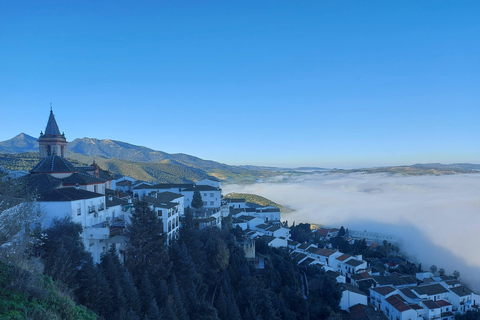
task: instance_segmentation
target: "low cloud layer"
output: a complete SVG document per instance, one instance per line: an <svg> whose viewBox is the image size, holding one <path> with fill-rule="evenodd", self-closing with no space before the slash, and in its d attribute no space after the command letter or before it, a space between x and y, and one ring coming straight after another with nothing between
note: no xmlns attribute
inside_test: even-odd
<svg viewBox="0 0 480 320"><path fill-rule="evenodd" d="M461 272L461 279L471 285L476 291L480 291L480 217L480 175L456 175L408 177L377 174L357 174L335 175L312 174L300 177L282 177L268 182L251 185L228 185L223 188L225 193L231 192L254 193L295 209L297 211L281 218L290 222L310 222L330 226L338 226L343 225L353 230L364 230L398 235L402 248L413 260L422 263L424 270L434 264L451 274L455 269Z"/></svg>

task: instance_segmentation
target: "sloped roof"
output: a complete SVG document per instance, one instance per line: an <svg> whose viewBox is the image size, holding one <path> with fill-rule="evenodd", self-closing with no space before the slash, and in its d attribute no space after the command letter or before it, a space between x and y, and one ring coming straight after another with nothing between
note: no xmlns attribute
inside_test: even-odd
<svg viewBox="0 0 480 320"><path fill-rule="evenodd" d="M340 282L339 287L342 292L344 291L348 291L362 295L367 296L365 293L356 287L346 283L341 283Z"/></svg>
<svg viewBox="0 0 480 320"><path fill-rule="evenodd" d="M185 196L180 194L179 194L167 191L165 192L157 193L156 198L162 201L169 202L173 202L171 201L175 200Z"/></svg>
<svg viewBox="0 0 480 320"><path fill-rule="evenodd" d="M391 296L386 299L387 302L400 312L402 312L412 309L406 304L405 304L404 300L401 296L396 294Z"/></svg>
<svg viewBox="0 0 480 320"><path fill-rule="evenodd" d="M128 180L123 180L121 181L116 183L117 186L130 186L132 185L132 181Z"/></svg>
<svg viewBox="0 0 480 320"><path fill-rule="evenodd" d="M457 296L461 297L465 296L470 295L473 291L468 288L463 286L459 286L459 287L450 288L450 292L451 291L457 295Z"/></svg>
<svg viewBox="0 0 480 320"><path fill-rule="evenodd" d="M293 246L298 246L299 244L299 242L293 240L289 240L287 241L288 245Z"/></svg>
<svg viewBox="0 0 480 320"><path fill-rule="evenodd" d="M395 291L396 289L390 286L381 286L383 287L378 287L372 288L370 289L384 296L390 293Z"/></svg>
<svg viewBox="0 0 480 320"><path fill-rule="evenodd" d="M75 185L78 183L79 185L98 184L105 183L105 180L93 176L86 173L78 172L79 173L74 173L68 177L62 179L64 185Z"/></svg>
<svg viewBox="0 0 480 320"><path fill-rule="evenodd" d="M107 197L106 200L106 204L107 208L108 208L120 205L127 205L128 203L129 202L125 199L121 199L116 197Z"/></svg>
<svg viewBox="0 0 480 320"><path fill-rule="evenodd" d="M19 182L25 185L25 190L29 192L45 191L57 188L61 186L62 182L61 180L54 177L49 174L45 173L41 173L37 174L29 174L25 176L18 178Z"/></svg>
<svg viewBox="0 0 480 320"><path fill-rule="evenodd" d="M422 300L422 303L429 309L434 310L432 309L437 309L441 308L437 303L431 300Z"/></svg>
<svg viewBox="0 0 480 320"><path fill-rule="evenodd" d="M456 279L452 279L454 280L449 280L445 281L446 284L450 286L453 286L461 284L461 282Z"/></svg>
<svg viewBox="0 0 480 320"><path fill-rule="evenodd" d="M160 199L150 196L145 196L143 200L151 204L155 207L162 208L168 208L166 209L172 208L178 205L177 203L173 203L168 201L163 201Z"/></svg>
<svg viewBox="0 0 480 320"><path fill-rule="evenodd" d="M279 226L272 226L270 227L265 231L274 232L281 229L281 227Z"/></svg>
<svg viewBox="0 0 480 320"><path fill-rule="evenodd" d="M444 307L452 305L450 302L443 300L437 300L436 302L440 307Z"/></svg>
<svg viewBox="0 0 480 320"><path fill-rule="evenodd" d="M362 305L363 304L358 304L349 308L350 313L347 318L349 320L388 320L388 319L384 313L380 311L377 311L370 306Z"/></svg>
<svg viewBox="0 0 480 320"><path fill-rule="evenodd" d="M401 286L411 284L416 284L415 280L409 276L400 276L397 274L392 274L388 276L382 275L384 276L373 276L373 279L380 285L388 285Z"/></svg>
<svg viewBox="0 0 480 320"><path fill-rule="evenodd" d="M295 263L298 264L299 262L307 257L307 255L303 253L300 253L294 257L293 258Z"/></svg>
<svg viewBox="0 0 480 320"><path fill-rule="evenodd" d="M69 173L78 172L79 170L68 161L64 158L56 155L51 155L41 160L30 172L35 174L38 173Z"/></svg>
<svg viewBox="0 0 480 320"><path fill-rule="evenodd" d="M219 189L208 185L194 185L196 186L192 186L184 188L182 191L219 191Z"/></svg>
<svg viewBox="0 0 480 320"><path fill-rule="evenodd" d="M364 279L370 279L373 277L367 272L360 272L362 273L357 273L350 276L350 278L356 281L358 281Z"/></svg>
<svg viewBox="0 0 480 320"><path fill-rule="evenodd" d="M265 224L260 224L255 227L259 229L265 230L269 228L269 226Z"/></svg>
<svg viewBox="0 0 480 320"><path fill-rule="evenodd" d="M250 221L256 218L257 217L245 215L242 215L236 218L246 221Z"/></svg>
<svg viewBox="0 0 480 320"><path fill-rule="evenodd" d="M307 266L313 262L315 261L315 259L308 257L308 258L302 261L299 265L299 266L304 267L302 266Z"/></svg>
<svg viewBox="0 0 480 320"><path fill-rule="evenodd" d="M52 110L51 110L45 131L45 135L61 135L59 128L57 124Z"/></svg>
<svg viewBox="0 0 480 320"><path fill-rule="evenodd" d="M323 256L328 257L335 253L337 251L334 251L329 249L325 249L321 248L323 249L318 249L315 253L315 254Z"/></svg>
<svg viewBox="0 0 480 320"><path fill-rule="evenodd" d="M401 294L404 294L407 298L414 299L418 299L418 296L414 295L416 294L412 292L411 289L407 288L403 288L399 290L403 293Z"/></svg>
<svg viewBox="0 0 480 320"><path fill-rule="evenodd" d="M441 285L437 283L433 284L424 286L420 286L412 288L413 291L420 295L434 295L444 293L448 293L449 291Z"/></svg>
<svg viewBox="0 0 480 320"><path fill-rule="evenodd" d="M344 254L340 256L335 259L339 261L344 261L350 258L351 258L353 257L347 254Z"/></svg>
<svg viewBox="0 0 480 320"><path fill-rule="evenodd" d="M104 197L104 195L80 189L72 188L61 188L47 191L40 194L39 201L52 202L57 202L72 201L102 197Z"/></svg>
<svg viewBox="0 0 480 320"><path fill-rule="evenodd" d="M348 260L345 264L355 267L362 265L365 262L354 259L351 259L349 260Z"/></svg>

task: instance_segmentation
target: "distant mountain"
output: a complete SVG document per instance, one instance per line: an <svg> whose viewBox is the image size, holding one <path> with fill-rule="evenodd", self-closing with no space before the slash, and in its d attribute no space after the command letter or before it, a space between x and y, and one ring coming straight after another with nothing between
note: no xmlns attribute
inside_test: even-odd
<svg viewBox="0 0 480 320"><path fill-rule="evenodd" d="M431 163L429 164L418 164L402 166L375 167L373 168L349 169L351 170L338 169L329 171L329 173L363 173L365 174L382 173L399 174L412 176L419 175L437 175L456 174L479 173L480 169L480 165L476 164L463 163L459 164L449 164Z"/></svg>
<svg viewBox="0 0 480 320"><path fill-rule="evenodd" d="M254 183L257 179L279 174L266 168L260 169L249 169L238 166L232 166L181 153L175 154L170 154L145 147L108 139L82 138L69 142L67 146L69 159L84 164L91 164L94 160L103 168L122 175L127 175L140 180L146 180L169 183L180 183L197 181L209 176L213 176L221 180L236 183ZM7 169L14 170L22 169L29 170L38 162L38 144L37 139L21 133L14 138L0 143L0 153L4 153L0 157L0 164Z"/></svg>
<svg viewBox="0 0 480 320"><path fill-rule="evenodd" d="M233 166L181 153L171 154L119 141L107 139L81 138L68 143L68 157L80 163L90 164L95 160L103 168L119 174L128 175L140 180L177 183L200 180L209 175L213 176L221 180L233 183L251 183L262 179L281 174L306 174L314 172L345 173L385 173L411 175L431 175L469 173L479 173L480 165L463 163L445 165L437 163L427 164L416 164L408 166L400 166L369 168L347 170L339 169L329 170L317 167L285 168L261 166ZM23 133L0 143L0 153L4 155L0 157L0 164L9 169L31 169L36 162L35 154L19 155L13 155L19 153L36 153L38 158L38 143L36 138Z"/></svg>
<svg viewBox="0 0 480 320"><path fill-rule="evenodd" d="M80 138L68 143L67 149L72 152L88 156L99 156L110 159L114 158L124 160L140 162L156 162L166 160L172 160L204 170L221 169L228 169L232 166L230 166L213 161L206 160L193 156L181 153L177 154L170 154L145 147L114 140L106 139L101 140L93 138Z"/></svg>
<svg viewBox="0 0 480 320"><path fill-rule="evenodd" d="M13 138L5 141L0 142L0 153L5 153L10 154L17 153L34 152L38 152L39 148L37 139L24 133L21 133Z"/></svg>

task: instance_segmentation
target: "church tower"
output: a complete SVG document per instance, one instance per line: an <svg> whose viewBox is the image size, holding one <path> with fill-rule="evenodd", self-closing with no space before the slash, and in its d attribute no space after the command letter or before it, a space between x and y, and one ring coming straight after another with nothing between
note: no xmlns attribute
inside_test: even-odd
<svg viewBox="0 0 480 320"><path fill-rule="evenodd" d="M67 142L64 133L60 135L60 131L56 122L52 109L51 108L50 114L46 128L45 133L41 132L38 142L39 142L39 146L40 158L43 159L52 155L64 157L66 156L66 148Z"/></svg>

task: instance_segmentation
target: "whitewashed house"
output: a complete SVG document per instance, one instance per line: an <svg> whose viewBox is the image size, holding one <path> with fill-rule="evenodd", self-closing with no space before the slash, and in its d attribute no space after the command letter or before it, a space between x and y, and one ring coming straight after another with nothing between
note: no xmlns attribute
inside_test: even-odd
<svg viewBox="0 0 480 320"><path fill-rule="evenodd" d="M348 311L350 307L351 307L357 304L368 305L368 297L364 292L353 286L345 283L340 284L340 289L342 293L342 297L340 303L340 309L343 310Z"/></svg>

